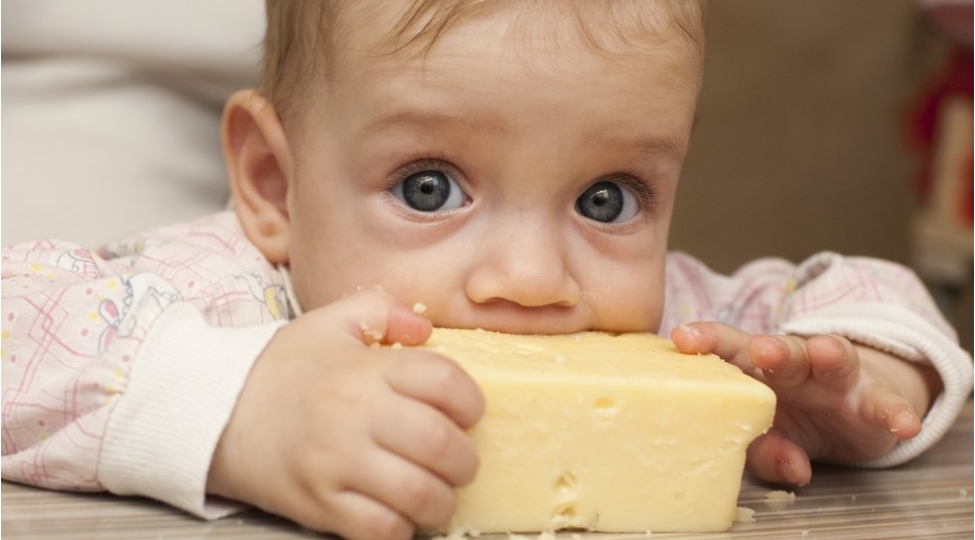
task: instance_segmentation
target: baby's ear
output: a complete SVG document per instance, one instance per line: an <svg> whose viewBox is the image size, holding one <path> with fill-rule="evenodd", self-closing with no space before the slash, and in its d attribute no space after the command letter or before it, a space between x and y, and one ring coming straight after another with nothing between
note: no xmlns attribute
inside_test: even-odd
<svg viewBox="0 0 975 540"><path fill-rule="evenodd" d="M255 90L242 90L231 96L224 109L222 128L223 150L231 187L235 210L248 238L270 262L283 264L289 262L290 222L288 207L288 189L292 180L293 164L290 148L277 113L270 102Z"/></svg>

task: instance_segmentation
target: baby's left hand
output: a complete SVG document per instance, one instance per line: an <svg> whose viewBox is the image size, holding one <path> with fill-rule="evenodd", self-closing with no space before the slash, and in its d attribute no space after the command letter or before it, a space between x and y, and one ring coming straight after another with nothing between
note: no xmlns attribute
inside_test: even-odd
<svg viewBox="0 0 975 540"><path fill-rule="evenodd" d="M788 335L752 335L720 323L700 322L674 328L671 336L680 351L687 353L713 353L771 387L775 392L778 400L773 427L749 446L747 459L749 468L757 477L768 482L806 485L811 479L810 459L840 463L853 463L880 457L891 451L898 442L910 439L920 432L921 420L938 390L938 376L931 368L908 362L870 348L855 345L845 338L833 335L815 336L807 339Z"/></svg>

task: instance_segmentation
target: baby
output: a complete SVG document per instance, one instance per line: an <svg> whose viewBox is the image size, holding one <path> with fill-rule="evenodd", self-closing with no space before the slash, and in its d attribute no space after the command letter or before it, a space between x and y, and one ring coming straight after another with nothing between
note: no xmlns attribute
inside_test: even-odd
<svg viewBox="0 0 975 540"><path fill-rule="evenodd" d="M222 133L235 210L156 230L94 254L67 243L45 241L6 248L3 257L3 478L58 489L102 490L153 497L204 517L219 517L250 504L349 539L410 538L415 528L443 525L455 507L454 489L474 479L479 457L466 433L485 409L481 391L457 365L433 353L406 348L372 348L374 342L420 344L436 325L520 333L566 333L587 330L667 333L687 353L714 352L775 389L780 401L774 428L749 448L749 467L760 479L801 485L811 481L810 459L880 467L906 461L930 447L950 426L972 386L972 364L916 278L898 265L825 253L796 266L777 260L755 261L731 277L718 276L687 255L667 252L668 230L701 82L704 40L701 6L694 1L518 2L456 0L401 2L270 1L262 88L237 92L226 106Z"/></svg>

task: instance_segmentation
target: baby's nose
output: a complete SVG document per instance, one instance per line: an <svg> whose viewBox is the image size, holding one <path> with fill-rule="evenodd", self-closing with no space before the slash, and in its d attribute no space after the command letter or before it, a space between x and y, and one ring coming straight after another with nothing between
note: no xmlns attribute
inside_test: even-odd
<svg viewBox="0 0 975 540"><path fill-rule="evenodd" d="M507 301L526 307L562 306L567 307L576 305L580 298L580 288L573 274L566 245L560 235L553 231L524 230L497 238L484 244L480 261L469 276L466 285L466 292L471 301L480 304L503 301Z"/></svg>

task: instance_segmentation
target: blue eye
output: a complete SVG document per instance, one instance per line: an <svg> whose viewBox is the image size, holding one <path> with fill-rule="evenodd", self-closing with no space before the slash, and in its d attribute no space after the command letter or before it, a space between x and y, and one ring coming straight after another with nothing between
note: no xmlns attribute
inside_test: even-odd
<svg viewBox="0 0 975 540"><path fill-rule="evenodd" d="M467 199L466 194L448 174L439 170L425 170L410 175L391 189L392 195L412 209L421 212L433 212L451 210L464 206Z"/></svg>
<svg viewBox="0 0 975 540"><path fill-rule="evenodd" d="M600 181L589 187L576 201L575 208L579 214L589 219L603 223L616 223L628 221L637 215L639 209L639 205L634 194L628 189L614 182L606 181Z"/></svg>

